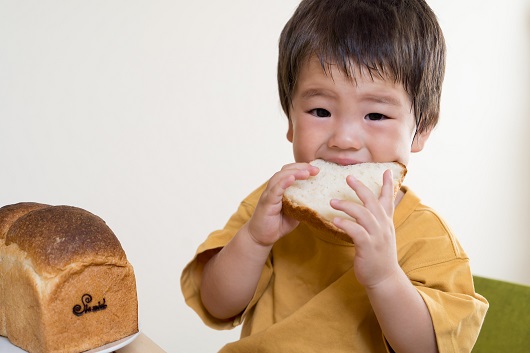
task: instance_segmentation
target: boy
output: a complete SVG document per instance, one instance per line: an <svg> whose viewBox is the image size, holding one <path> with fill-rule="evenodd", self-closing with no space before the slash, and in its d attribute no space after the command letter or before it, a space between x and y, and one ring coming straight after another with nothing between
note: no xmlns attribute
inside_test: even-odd
<svg viewBox="0 0 530 353"><path fill-rule="evenodd" d="M348 176L347 182L363 202L363 206L340 200L331 200L331 206L355 218L357 223L339 218L333 222L353 239L355 246L289 218L282 213L282 194L292 183L318 173L308 162L318 158L345 165L366 162L397 161L407 165L411 152L420 152L438 120L441 90L445 66L445 46L443 36L434 14L423 0L303 0L281 34L279 49L278 79L281 102L289 123L287 138L292 143L295 163L286 165L265 184L245 199L224 228L211 234L199 248L195 258L183 271L181 282L186 301L213 328L230 328L243 322L241 340L225 346L223 352L470 352L478 335L488 305L485 299L475 293L468 258L444 222L404 186L394 201L390 171L385 172L381 195L374 196L364 185Z"/></svg>

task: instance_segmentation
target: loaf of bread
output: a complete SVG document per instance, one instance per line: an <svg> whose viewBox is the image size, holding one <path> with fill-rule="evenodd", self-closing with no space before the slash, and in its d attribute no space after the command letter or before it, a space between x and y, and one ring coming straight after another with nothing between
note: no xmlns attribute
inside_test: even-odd
<svg viewBox="0 0 530 353"><path fill-rule="evenodd" d="M384 172L389 169L393 171L394 191L394 198L400 188L407 171L405 166L399 162L377 163L365 163L343 166L322 160L316 160L310 163L320 169L318 174L306 180L298 180L285 191L283 199L283 212L287 215L300 221L305 222L317 228L330 232L342 240L352 243L351 238L342 230L336 227L332 222L335 217L353 219L343 212L333 209L330 205L331 199L349 200L361 204L360 200L357 195L346 182L346 177L351 174L369 188L375 195L379 196L382 186Z"/></svg>
<svg viewBox="0 0 530 353"><path fill-rule="evenodd" d="M69 206L52 206L35 203L21 203L0 207L0 335L7 337L13 344L31 353L78 353L110 343L138 332L138 304L134 272L117 237L102 219L82 209Z"/></svg>

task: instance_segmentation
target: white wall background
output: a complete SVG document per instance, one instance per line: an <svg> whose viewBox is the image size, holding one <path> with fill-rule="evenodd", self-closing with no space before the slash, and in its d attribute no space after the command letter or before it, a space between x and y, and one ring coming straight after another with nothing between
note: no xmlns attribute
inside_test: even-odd
<svg viewBox="0 0 530 353"><path fill-rule="evenodd" d="M237 339L238 331L218 332L208 329L184 303L178 283L181 271L207 233L222 226L242 198L291 159L290 146L285 138L286 124L277 96L275 74L278 35L299 0L156 1L12 1L0 0L0 205L26 201L74 205L100 215L114 229L136 270L142 330L169 352L214 352L225 342ZM447 219L470 256L475 274L530 284L530 156L530 2L526 0L477 0L453 1L433 0L429 2L438 15L448 43L448 62L441 121L425 151L412 157L407 184Z"/></svg>

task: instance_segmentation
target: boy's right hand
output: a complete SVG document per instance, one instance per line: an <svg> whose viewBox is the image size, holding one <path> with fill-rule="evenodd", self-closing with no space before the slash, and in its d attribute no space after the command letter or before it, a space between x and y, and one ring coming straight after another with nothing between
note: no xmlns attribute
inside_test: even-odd
<svg viewBox="0 0 530 353"><path fill-rule="evenodd" d="M248 231L253 241L262 246L271 246L279 239L291 231L297 226L299 222L287 216L282 213L282 200L285 190L297 180L303 180L307 179L311 176L318 174L319 169L307 163L294 163L286 165L270 179L266 188L261 196L254 213L248 223Z"/></svg>

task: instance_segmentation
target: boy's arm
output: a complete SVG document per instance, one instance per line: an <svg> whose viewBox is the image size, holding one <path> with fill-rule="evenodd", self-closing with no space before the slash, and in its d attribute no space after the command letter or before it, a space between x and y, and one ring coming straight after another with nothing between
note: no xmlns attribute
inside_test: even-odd
<svg viewBox="0 0 530 353"><path fill-rule="evenodd" d="M431 317L426 304L419 293L402 270L400 270L384 281L372 287L365 287L368 296L382 330L388 342L395 352L438 352L435 333Z"/></svg>
<svg viewBox="0 0 530 353"><path fill-rule="evenodd" d="M318 168L305 163L296 163L285 166L271 178L257 205L251 218L236 234L232 240L206 263L203 272L201 284L201 300L210 314L220 319L229 319L241 313L246 307L254 295L263 267L274 243L297 226L298 222L282 214L282 198L285 191L295 180L306 179L310 176L318 174Z"/></svg>
<svg viewBox="0 0 530 353"><path fill-rule="evenodd" d="M380 197L375 197L371 191L352 177L348 177L347 181L365 205L359 205L351 202L332 200L331 206L352 216L357 222L339 218L334 220L335 225L344 230L354 241L356 248L356 253L354 261L354 269L357 279L364 286L381 328L388 342L395 352L416 352L420 353L437 352L437 344L431 317L427 307L421 296L398 264L395 233L393 222L394 205L392 176L390 170L384 173L384 182Z"/></svg>
<svg viewBox="0 0 530 353"><path fill-rule="evenodd" d="M201 285L201 300L210 314L219 319L229 319L242 312L252 298L258 283L264 265L266 261L272 245L268 246L256 243L248 232L248 222L243 227L225 247L208 261L204 267Z"/></svg>

